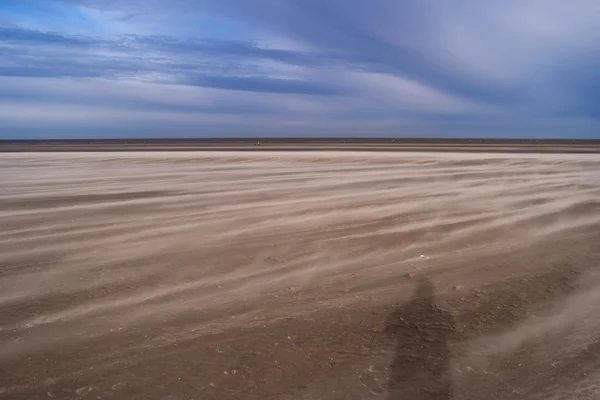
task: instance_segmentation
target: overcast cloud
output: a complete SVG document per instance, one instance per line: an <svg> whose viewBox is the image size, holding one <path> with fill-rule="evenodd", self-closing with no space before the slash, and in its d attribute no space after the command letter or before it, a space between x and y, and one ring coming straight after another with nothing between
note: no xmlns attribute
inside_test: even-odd
<svg viewBox="0 0 600 400"><path fill-rule="evenodd" d="M501 1L383 0L200 0L3 0L0 4L0 138L80 137L307 136L420 136L497 137L567 137L600 138L600 3L596 0L505 0Z"/></svg>

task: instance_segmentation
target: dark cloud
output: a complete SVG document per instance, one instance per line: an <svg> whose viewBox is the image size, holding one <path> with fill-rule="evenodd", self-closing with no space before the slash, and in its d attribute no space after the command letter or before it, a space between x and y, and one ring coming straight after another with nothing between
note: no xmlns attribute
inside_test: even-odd
<svg viewBox="0 0 600 400"><path fill-rule="evenodd" d="M334 58L321 55L274 49L265 49L251 43L236 41L202 40L193 38L183 39L161 36L128 35L105 39L81 36L70 36L57 33L10 28L1 28L0 39L11 46L4 50L11 53L8 65L0 66L0 76L23 77L63 77L116 78L150 73L170 75L170 79L163 79L163 82L181 83L221 89L260 92L331 95L344 93L342 89L328 84L303 81L299 79L277 79L259 75L265 74L250 64L262 60L269 60L296 65L313 66L334 62ZM56 46L64 47L68 50L57 50ZM111 51L109 56L101 51ZM180 57L187 62L179 62ZM121 56L115 58L115 52Z"/></svg>
<svg viewBox="0 0 600 400"><path fill-rule="evenodd" d="M174 0L153 2L149 7L168 13L170 9L185 10L191 13L216 12L248 23L276 36L283 36L308 45L320 51L317 56L287 51L262 49L245 42L214 42L189 40L182 42L172 38L156 37L140 38L142 42L151 41L153 45L176 51L195 51L217 54L237 54L249 57L261 57L293 64L305 65L342 64L346 68L387 73L414 80L426 85L476 101L516 108L527 96L528 88L516 83L499 82L475 77L463 70L461 65L448 60L453 57L452 49L446 48L440 43L444 33L440 26L440 17L434 12L437 7L443 12L448 8L419 0L407 0L400 4L394 0L376 0L369 2L358 0L257 0L250 2L240 2L231 0L209 1ZM129 10L139 5L134 1L106 3L98 1L88 0L87 4L94 7ZM469 2L464 0L457 3L457 9ZM476 21L478 15L465 15Z"/></svg>
<svg viewBox="0 0 600 400"><path fill-rule="evenodd" d="M79 68L54 68L39 66L40 67L20 66L4 67L0 66L0 76L9 77L26 77L49 78L60 78L64 77L79 78L103 77L106 71L90 68L83 69Z"/></svg>
<svg viewBox="0 0 600 400"><path fill-rule="evenodd" d="M92 9L100 22L113 21L138 34L104 36L97 34L77 35L20 28L13 20L0 20L1 75L10 79L88 78L115 81L126 80L216 89L210 92L237 92L230 96L243 98L247 105L234 101L217 102L210 106L172 105L167 101L111 103L139 109L207 113L267 113L276 105L290 99L290 108L297 107L296 117L341 124L335 128L344 133L349 124L365 123L381 134L403 131L405 119L427 120L430 125L409 128L424 135L488 132L494 135L525 135L528 130L546 130L556 136L571 126L589 136L600 117L597 77L600 66L600 11L597 0L547 0L487 2L478 0L437 1L433 0L252 0L47 0L62 6ZM335 132L333 127L322 125L319 132ZM195 16L203 21L196 26L189 21ZM267 104L258 104L266 96L272 96ZM223 26L234 28L223 35ZM160 31L161 35L139 34Z"/></svg>
<svg viewBox="0 0 600 400"><path fill-rule="evenodd" d="M47 32L36 30L32 30L15 27L8 28L6 27L0 27L0 43L9 44L7 43L18 44L52 44L72 46L81 46L98 45L100 41L83 36L71 36L53 32Z"/></svg>
<svg viewBox="0 0 600 400"><path fill-rule="evenodd" d="M290 79L254 78L219 76L203 76L190 80L185 83L198 86L222 89L255 92L279 93L298 94L329 95L336 95L348 93L348 91L335 86Z"/></svg>
<svg viewBox="0 0 600 400"><path fill-rule="evenodd" d="M360 0L258 0L243 3L231 0L208 2L223 13L235 16L274 34L286 37L328 53L342 54L346 60L357 62L367 70L376 70L417 81L427 86L481 103L519 111L533 110L545 107L545 93L552 87L563 89L558 95L569 95L572 89L583 95L576 87L564 87L560 82L578 81L577 68L600 61L600 6L592 0L579 0L568 6L559 1L525 2L510 0L500 3L460 0L451 3L417 0L376 0L367 2ZM179 4L195 7L190 0L178 0ZM587 84L598 79L591 77L584 80ZM589 14L593 8L597 13L595 18ZM600 117L596 111L587 116ZM557 111L549 106L548 112Z"/></svg>
<svg viewBox="0 0 600 400"><path fill-rule="evenodd" d="M61 45L73 48L102 49L108 49L118 51L140 52L147 51L159 51L167 53L173 53L186 54L191 56L198 55L254 59L267 59L301 65L313 65L322 64L333 57L322 54L312 54L286 50L262 48L252 43L233 40L225 40L186 38L179 38L164 36L125 35L104 39L87 36L68 35L55 32L49 32L19 28L12 28L0 27L0 40L4 45L8 44L28 46L35 45L42 46Z"/></svg>

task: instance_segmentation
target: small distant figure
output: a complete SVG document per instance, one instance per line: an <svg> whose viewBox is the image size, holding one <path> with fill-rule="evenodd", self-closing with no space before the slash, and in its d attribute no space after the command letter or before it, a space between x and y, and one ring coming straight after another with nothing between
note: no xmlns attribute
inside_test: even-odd
<svg viewBox="0 0 600 400"><path fill-rule="evenodd" d="M437 307L434 302L434 288L429 280L422 278L418 283L413 295L413 299L408 303L398 307L390 316L386 322L386 332L396 340L396 353L390 369L389 390L389 400L444 400L453 399L453 389L451 373L449 363L450 356L448 346L448 341L455 328L453 316L449 313Z"/></svg>
<svg viewBox="0 0 600 400"><path fill-rule="evenodd" d="M255 146L260 146L260 141L258 140L255 144Z"/></svg>

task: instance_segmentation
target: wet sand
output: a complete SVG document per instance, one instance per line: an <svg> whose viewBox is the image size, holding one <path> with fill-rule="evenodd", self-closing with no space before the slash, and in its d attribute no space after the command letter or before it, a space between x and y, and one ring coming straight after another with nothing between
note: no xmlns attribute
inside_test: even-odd
<svg viewBox="0 0 600 400"><path fill-rule="evenodd" d="M0 394L0 399L479 399L597 399L600 395L600 273L600 157L592 154L536 154L344 152L264 152L134 153L34 153L0 154Z"/></svg>
<svg viewBox="0 0 600 400"><path fill-rule="evenodd" d="M444 152L529 153L554 153L589 154L600 153L600 140L588 139L476 139L422 138L253 138L199 138L177 139L135 139L21 140L0 140L0 152L85 152L178 151L186 152L207 151L226 151L263 152L282 151L357 152Z"/></svg>

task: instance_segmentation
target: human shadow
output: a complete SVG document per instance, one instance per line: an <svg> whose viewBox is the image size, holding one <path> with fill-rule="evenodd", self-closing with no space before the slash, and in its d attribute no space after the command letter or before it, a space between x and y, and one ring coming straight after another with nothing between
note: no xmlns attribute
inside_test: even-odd
<svg viewBox="0 0 600 400"><path fill-rule="evenodd" d="M454 319L451 314L437 307L434 302L434 287L429 280L422 278L418 282L411 301L398 307L386 320L386 333L394 338L396 342L396 352L390 368L390 375L388 385L389 400L437 400L453 398L453 389L451 373L449 365L449 355L448 341L455 328Z"/></svg>

